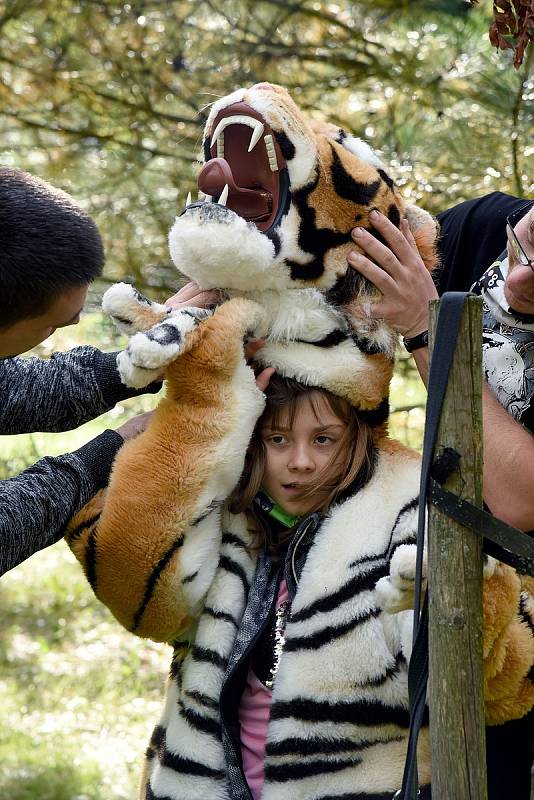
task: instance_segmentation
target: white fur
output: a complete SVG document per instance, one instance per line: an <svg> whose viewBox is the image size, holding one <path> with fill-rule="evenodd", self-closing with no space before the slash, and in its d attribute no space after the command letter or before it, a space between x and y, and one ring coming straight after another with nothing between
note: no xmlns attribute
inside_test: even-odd
<svg viewBox="0 0 534 800"><path fill-rule="evenodd" d="M343 139L342 145L348 150L362 160L376 168L385 169L384 164L370 145L361 139L352 135L349 135Z"/></svg>
<svg viewBox="0 0 534 800"><path fill-rule="evenodd" d="M112 318L118 330L129 335L139 330L144 330L145 328L137 313L141 304L138 299L135 289L132 285L123 282L115 284L108 289L104 294L102 300L102 310ZM170 313L170 308L150 300L149 302L150 307L156 312ZM129 320L125 323L123 320Z"/></svg>

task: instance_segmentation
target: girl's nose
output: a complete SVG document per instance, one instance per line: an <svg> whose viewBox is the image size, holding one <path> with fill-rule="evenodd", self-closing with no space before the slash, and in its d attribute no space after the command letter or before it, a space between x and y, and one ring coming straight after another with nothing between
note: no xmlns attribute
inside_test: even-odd
<svg viewBox="0 0 534 800"><path fill-rule="evenodd" d="M295 446L292 451L288 463L288 469L296 471L310 471L314 469L314 463L312 455L306 446Z"/></svg>

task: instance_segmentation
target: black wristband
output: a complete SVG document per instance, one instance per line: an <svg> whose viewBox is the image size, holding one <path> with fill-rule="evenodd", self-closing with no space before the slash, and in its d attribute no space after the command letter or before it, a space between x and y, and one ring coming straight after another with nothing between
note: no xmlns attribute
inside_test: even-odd
<svg viewBox="0 0 534 800"><path fill-rule="evenodd" d="M428 346L429 338L429 334L428 330L426 330L415 336L407 338L403 338L403 342L406 349L410 353L417 349L423 348Z"/></svg>

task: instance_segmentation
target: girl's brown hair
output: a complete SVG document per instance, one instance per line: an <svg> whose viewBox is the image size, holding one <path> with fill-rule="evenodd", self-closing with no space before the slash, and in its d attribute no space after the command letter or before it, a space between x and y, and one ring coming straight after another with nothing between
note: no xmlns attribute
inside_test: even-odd
<svg viewBox="0 0 534 800"><path fill-rule="evenodd" d="M266 427L275 429L282 425L292 427L298 408L302 402L309 402L318 420L319 411L314 393L320 394L327 402L331 410L347 427L339 446L331 461L304 494L310 496L321 489L321 498L309 512L318 511L326 513L333 503L352 494L370 479L374 469L374 448L371 428L359 412L344 399L320 388L307 386L293 379L283 378L275 374L271 378L266 391L266 408L257 423L247 452L244 469L240 481L230 498L229 509L232 513L249 512L255 519L255 528L260 530L261 537L272 550L277 551L282 543L292 536L291 530L276 542L272 542L256 514L252 503L261 486L265 467L265 449L260 431ZM333 478L329 474L331 465L339 460L340 466ZM339 457L344 450L346 457Z"/></svg>

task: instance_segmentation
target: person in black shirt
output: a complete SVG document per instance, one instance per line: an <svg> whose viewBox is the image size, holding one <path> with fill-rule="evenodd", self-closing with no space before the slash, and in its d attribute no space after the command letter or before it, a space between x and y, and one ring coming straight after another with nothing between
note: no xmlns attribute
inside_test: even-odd
<svg viewBox="0 0 534 800"><path fill-rule="evenodd" d="M435 285L418 254L408 226L403 222L399 231L381 214L376 215L373 224L387 244L383 244L365 231L356 228L353 238L363 252L354 252L349 257L349 264L376 285L383 295L372 311L373 316L384 318L402 335L413 355L423 381L427 383L429 362L426 332L428 328L428 301L447 291L477 291L484 298L484 368L488 383L483 394L484 436L484 499L494 515L529 533L534 530L534 462L533 414L530 407L534 392L534 203L495 191L484 197L462 203L438 215L441 228L439 247L442 265ZM486 730L488 781L488 800L530 800L531 771L534 754L534 710L522 718Z"/></svg>

